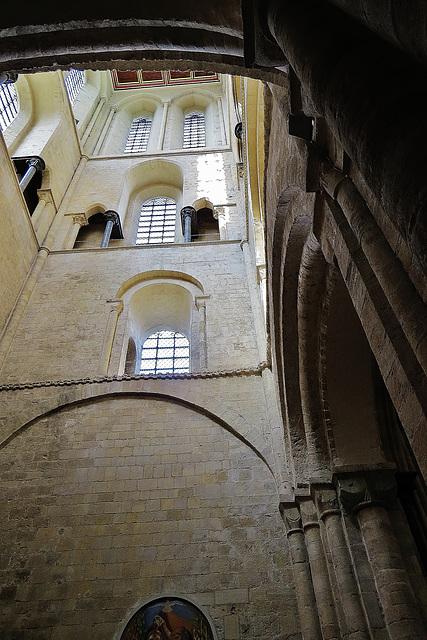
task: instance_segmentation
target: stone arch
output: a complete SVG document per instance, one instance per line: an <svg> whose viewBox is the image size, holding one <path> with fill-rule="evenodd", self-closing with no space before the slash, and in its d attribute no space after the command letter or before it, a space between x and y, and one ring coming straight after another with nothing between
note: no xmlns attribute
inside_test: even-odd
<svg viewBox="0 0 427 640"><path fill-rule="evenodd" d="M125 334L120 361L119 372L127 371L130 365L128 360L129 346L131 342L135 345L136 352L135 367L132 373L139 373L138 364L140 360L142 346L146 338L154 332L165 330L181 332L190 342L190 371L200 370L200 340L206 337L200 335L199 316L196 306L196 297L203 293L203 287L196 279L179 272L161 271L153 271L139 274L130 279L120 287L116 298L122 300L124 305L126 322Z"/></svg>
<svg viewBox="0 0 427 640"><path fill-rule="evenodd" d="M88 224L81 226L76 238L74 245L74 248L84 248L99 247L105 230L105 222L103 215L107 209L106 205L96 203L86 209L85 214Z"/></svg>
<svg viewBox="0 0 427 640"><path fill-rule="evenodd" d="M132 121L136 118L145 116L151 118L152 123L146 151L148 152L156 150L161 121L161 101L156 97L144 93L144 95L132 96L125 95L114 105L115 115L111 126L103 145L103 155L110 155L115 154L122 155L126 141Z"/></svg>
<svg viewBox="0 0 427 640"><path fill-rule="evenodd" d="M274 228L267 238L267 245L271 268L271 275L269 282L270 322L272 337L273 360L277 375L282 414L288 429L285 433L291 454L289 463L293 466L294 486L306 486L308 482L307 455L307 446L304 427L299 379L298 316L297 312L298 278L303 248L312 224L312 215L304 193L298 186L294 185L284 189L277 202L276 215Z"/></svg>
<svg viewBox="0 0 427 640"><path fill-rule="evenodd" d="M210 419L223 428L254 452L257 457L265 464L274 479L274 457L271 448L266 448L262 433L256 426L247 421L239 412L232 407L227 405L211 391L212 395L201 393L199 389L191 388L181 390L175 386L173 380L161 380L162 391L160 391L156 379L144 380L144 391L141 390L141 380L124 381L120 380L82 385L68 386L66 394L60 393L48 395L37 407L31 405L25 416L18 414L10 420L10 432L0 444L0 451L4 448L18 436L44 417L48 417L60 411L69 407L100 401L106 398L133 397L148 398L167 401L185 407ZM39 387L36 391L40 397Z"/></svg>
<svg viewBox="0 0 427 640"><path fill-rule="evenodd" d="M139 163L133 166L124 174L123 183L118 208L118 212L123 222L125 237L133 241L136 231L140 210L143 202L151 198L160 196L172 198L177 204L177 212L181 208L183 184L183 171L179 164L175 162L156 159ZM176 224L176 228L178 231L180 225Z"/></svg>
<svg viewBox="0 0 427 640"><path fill-rule="evenodd" d="M194 112L199 112L203 114L206 140L205 147L208 148L221 145L222 141L215 133L215 122L219 120L219 115L214 95L208 91L198 89L197 92L187 90L182 92L171 101L168 113L168 122L166 135L170 142L170 149L180 149L183 145L183 135L184 119L187 114Z"/></svg>

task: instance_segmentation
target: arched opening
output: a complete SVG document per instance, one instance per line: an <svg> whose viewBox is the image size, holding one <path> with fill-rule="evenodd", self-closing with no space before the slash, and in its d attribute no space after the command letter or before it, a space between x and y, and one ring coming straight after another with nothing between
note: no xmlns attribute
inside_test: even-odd
<svg viewBox="0 0 427 640"><path fill-rule="evenodd" d="M137 611L128 622L119 640L214 640L214 636L210 625L205 615L193 604L186 600L169 596L165 598L160 598L148 603Z"/></svg>
<svg viewBox="0 0 427 640"><path fill-rule="evenodd" d="M105 228L104 212L99 212L89 216L88 225L82 226L80 229L75 242L74 248L91 248L100 246L103 236Z"/></svg>

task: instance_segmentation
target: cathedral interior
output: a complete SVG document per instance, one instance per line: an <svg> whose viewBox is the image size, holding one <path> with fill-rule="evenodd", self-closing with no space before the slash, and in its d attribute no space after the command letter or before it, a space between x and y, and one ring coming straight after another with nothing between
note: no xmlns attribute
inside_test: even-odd
<svg viewBox="0 0 427 640"><path fill-rule="evenodd" d="M427 331L427 153L427 3L396 0L234 0L118 4L109 0L37 5L25 0L18 13L7 5L0 15L0 206L1 210L0 461L1 484L0 637L6 640L324 640L424 640L427 636Z"/></svg>

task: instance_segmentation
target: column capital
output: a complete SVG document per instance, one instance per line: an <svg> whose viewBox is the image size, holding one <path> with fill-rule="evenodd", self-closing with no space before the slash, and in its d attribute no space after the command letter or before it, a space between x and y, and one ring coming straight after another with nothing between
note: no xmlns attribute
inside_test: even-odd
<svg viewBox="0 0 427 640"><path fill-rule="evenodd" d="M186 218L190 217L191 221L191 236L197 235L197 213L194 207L190 206L185 206L180 210L182 231L183 235L185 235L185 222Z"/></svg>
<svg viewBox="0 0 427 640"><path fill-rule="evenodd" d="M336 490L332 487L330 488L322 488L316 491L316 503L319 515L322 520L329 515L340 515L341 511Z"/></svg>
<svg viewBox="0 0 427 640"><path fill-rule="evenodd" d="M10 71L5 71L7 72L2 72L0 75L0 84L15 84L18 78L18 73Z"/></svg>
<svg viewBox="0 0 427 640"><path fill-rule="evenodd" d="M206 300L210 299L211 296L207 295L209 296L196 296L195 299L195 304L197 309L200 310L200 308L204 307L205 309L206 305Z"/></svg>
<svg viewBox="0 0 427 640"><path fill-rule="evenodd" d="M313 500L310 498L302 499L298 500L302 521L304 531L309 528L316 527L320 527L319 523L316 507Z"/></svg>
<svg viewBox="0 0 427 640"><path fill-rule="evenodd" d="M86 213L82 212L83 213L73 213L65 214L66 217L72 217L73 224L80 224L80 226L84 226L88 225L88 221Z"/></svg>
<svg viewBox="0 0 427 640"><path fill-rule="evenodd" d="M118 213L112 210L108 210L103 213L103 218L106 222L111 221L113 224L113 228L111 234L111 238L116 239L123 239L123 234L120 217Z"/></svg>
<svg viewBox="0 0 427 640"><path fill-rule="evenodd" d="M339 499L345 510L350 513L356 513L362 509L374 505L387 507L393 501L397 495L397 486L394 473L386 470L378 471L366 472L362 474L346 475L337 477L337 486Z"/></svg>
<svg viewBox="0 0 427 640"><path fill-rule="evenodd" d="M287 536L297 532L302 533L303 532L301 515L297 505L294 503L280 503L280 510L283 521L285 525Z"/></svg>
<svg viewBox="0 0 427 640"><path fill-rule="evenodd" d="M53 198L52 192L51 189L39 189L38 188L37 193L39 200L43 200L46 204L55 204Z"/></svg>
<svg viewBox="0 0 427 640"><path fill-rule="evenodd" d="M40 171L44 171L45 167L45 163L43 159L41 157L35 156L27 159L27 163L28 167L33 167L37 170Z"/></svg>

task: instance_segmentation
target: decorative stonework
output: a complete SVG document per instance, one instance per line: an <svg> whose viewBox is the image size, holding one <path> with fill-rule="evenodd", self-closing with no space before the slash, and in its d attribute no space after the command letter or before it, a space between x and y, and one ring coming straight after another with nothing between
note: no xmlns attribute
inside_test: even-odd
<svg viewBox="0 0 427 640"><path fill-rule="evenodd" d="M280 509L281 515L286 528L286 532L288 536L293 533L298 532L302 532L302 520L301 515L297 506L293 503L280 503Z"/></svg>
<svg viewBox="0 0 427 640"><path fill-rule="evenodd" d="M388 506L395 498L397 494L397 486L394 474L386 471L377 471L349 477L342 477L338 479L338 491L340 501L346 511L350 513L355 513L367 506L377 505L382 506Z"/></svg>
<svg viewBox="0 0 427 640"><path fill-rule="evenodd" d="M270 368L267 362L263 361L257 367L253 368L231 370L211 371L169 375L167 374L158 375L152 374L147 375L127 374L120 376L111 376L89 377L80 379L50 380L39 382L35 382L8 384L0 385L0 392L3 391L26 389L45 387L68 386L80 384L84 385L89 384L107 382L122 382L134 380L151 380L149 379L164 380L195 379L220 378L227 377L261 376L263 371Z"/></svg>

